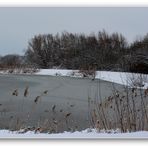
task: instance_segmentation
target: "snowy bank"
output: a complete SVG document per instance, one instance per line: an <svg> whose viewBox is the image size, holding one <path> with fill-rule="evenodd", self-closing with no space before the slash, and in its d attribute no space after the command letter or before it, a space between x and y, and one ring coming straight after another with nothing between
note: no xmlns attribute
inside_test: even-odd
<svg viewBox="0 0 148 148"><path fill-rule="evenodd" d="M144 85L141 87L146 88L148 87L148 75L144 74L139 74L124 72L120 72L104 71L97 71L96 73L96 77L94 78L99 79L120 84L123 85L128 85L130 86L135 85L139 86L140 85ZM39 75L45 75L58 76L62 76L79 77L83 77L83 76L80 72L79 74L79 70L71 70L55 69L42 69L40 70L36 73L34 74ZM142 83L141 81L142 78Z"/></svg>
<svg viewBox="0 0 148 148"><path fill-rule="evenodd" d="M96 77L94 78L104 80L106 81L113 82L118 84L132 86L132 87L135 86L140 87L145 89L148 88L148 75L144 74L138 74L125 72L121 72L103 71L96 71ZM80 70L75 70L57 69L37 69L36 72L32 70L33 71L27 70L29 71L24 73L21 69L19 72L17 68L16 70L13 70L13 73L9 73L9 70L4 71L0 71L0 74L17 74L40 75L60 76L65 76L74 77L83 78L83 74L78 71Z"/></svg>
<svg viewBox="0 0 148 148"><path fill-rule="evenodd" d="M129 133L119 133L117 129L117 131L113 131L113 130L107 133L103 131L102 132L98 132L94 129L87 129L80 132L78 131L71 133L72 132L67 132L55 134L41 133L34 133L34 131L29 131L25 133L14 132L6 130L0 130L0 138L47 138L51 139L56 138L62 139L63 138L69 138L67 139L74 138L88 138L97 139L95 138L102 139L100 138L105 139L117 138L130 139L135 138L139 139L139 138L143 139L144 138L148 138L148 132L146 131L141 131Z"/></svg>

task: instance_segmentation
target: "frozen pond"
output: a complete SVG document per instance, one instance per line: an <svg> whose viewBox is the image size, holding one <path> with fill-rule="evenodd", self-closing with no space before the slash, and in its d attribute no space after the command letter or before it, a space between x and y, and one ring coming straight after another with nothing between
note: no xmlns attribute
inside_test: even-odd
<svg viewBox="0 0 148 148"><path fill-rule="evenodd" d="M96 80L92 81L91 79L83 78L75 78L55 76L41 76L35 75L37 76L25 75L0 75L0 128L2 129L4 128L15 129L27 126L51 126L51 127L55 126L52 122L56 122L56 129L57 127L59 132L60 131L71 129L85 129L90 126L88 119L88 99L89 97L93 99L99 97L103 98L107 97L112 94L112 83L105 81L100 80ZM122 89L122 85L114 84L115 89L120 90ZM27 97L24 97L24 91L27 86L29 87ZM13 91L17 89L18 95L16 96L12 95ZM65 122L65 115L70 113L70 115ZM35 100L38 95L38 102L35 104Z"/></svg>

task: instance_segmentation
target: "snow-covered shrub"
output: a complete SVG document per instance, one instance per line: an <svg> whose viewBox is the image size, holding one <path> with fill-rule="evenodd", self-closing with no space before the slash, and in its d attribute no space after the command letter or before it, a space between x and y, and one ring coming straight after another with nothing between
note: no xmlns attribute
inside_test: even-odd
<svg viewBox="0 0 148 148"><path fill-rule="evenodd" d="M56 72L55 75L56 76L60 76L63 75L59 72Z"/></svg>
<svg viewBox="0 0 148 148"><path fill-rule="evenodd" d="M85 78L86 77L95 79L96 73L96 71L94 70L80 70L79 73L82 74L83 77Z"/></svg>
<svg viewBox="0 0 148 148"><path fill-rule="evenodd" d="M147 75L141 74L134 74L130 73L132 74L127 74L127 82L129 86L134 87L144 87L146 82L147 83L148 83L148 79Z"/></svg>

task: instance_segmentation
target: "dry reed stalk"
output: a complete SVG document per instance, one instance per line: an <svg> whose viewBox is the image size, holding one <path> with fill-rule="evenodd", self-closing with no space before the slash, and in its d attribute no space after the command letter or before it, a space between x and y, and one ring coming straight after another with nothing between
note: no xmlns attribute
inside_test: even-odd
<svg viewBox="0 0 148 148"><path fill-rule="evenodd" d="M37 105L38 102L40 98L41 100L41 96L37 96L34 101Z"/></svg>
<svg viewBox="0 0 148 148"><path fill-rule="evenodd" d="M24 91L24 96L22 102L22 111L23 113L24 103L24 97L27 97L29 93L29 89L28 91L29 87L27 85Z"/></svg>
<svg viewBox="0 0 148 148"><path fill-rule="evenodd" d="M65 120L67 129L69 129L68 124L68 119L71 115L71 113L67 113L66 115L65 113Z"/></svg>
<svg viewBox="0 0 148 148"><path fill-rule="evenodd" d="M27 97L29 93L28 89L29 89L28 85L25 89L24 93L24 97Z"/></svg>
<svg viewBox="0 0 148 148"><path fill-rule="evenodd" d="M56 105L53 105L52 108L52 112L55 112Z"/></svg>
<svg viewBox="0 0 148 148"><path fill-rule="evenodd" d="M45 94L49 93L48 92L48 90L46 90L42 93Z"/></svg>

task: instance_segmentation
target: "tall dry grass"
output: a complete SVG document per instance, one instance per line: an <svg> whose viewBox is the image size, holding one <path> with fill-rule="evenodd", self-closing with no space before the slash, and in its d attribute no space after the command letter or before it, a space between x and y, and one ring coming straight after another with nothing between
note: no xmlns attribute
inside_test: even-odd
<svg viewBox="0 0 148 148"><path fill-rule="evenodd" d="M98 94L97 98L93 99L93 101L90 97L88 102L89 106L89 113L92 115L89 115L91 121L91 125L93 128L97 128L99 130L106 129L104 130L116 129L120 129L122 133L123 132L128 132L148 130L148 88L146 89L136 86L131 88L127 85L123 86L123 90L119 92L115 87L113 83L112 84L112 95L107 97L106 99L102 97L100 89L101 85L98 79ZM141 85L143 82L141 81L143 81L142 77L138 81Z"/></svg>

